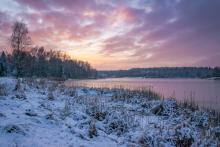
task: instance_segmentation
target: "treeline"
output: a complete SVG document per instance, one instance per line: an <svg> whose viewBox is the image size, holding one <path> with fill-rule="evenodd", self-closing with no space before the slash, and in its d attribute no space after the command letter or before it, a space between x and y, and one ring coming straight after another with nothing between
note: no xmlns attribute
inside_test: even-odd
<svg viewBox="0 0 220 147"><path fill-rule="evenodd" d="M98 73L98 77L104 78L109 77L137 77L156 78L207 78L215 76L216 77L220 76L220 72L219 67L214 68L206 67L163 67L159 68L134 68L127 70L123 70L105 71L99 71Z"/></svg>
<svg viewBox="0 0 220 147"><path fill-rule="evenodd" d="M16 22L13 26L13 31L10 40L11 46L13 50L12 53L7 54L3 51L0 57L0 76L5 76L28 77L46 77L69 78L92 78L96 77L97 72L91 66L88 62L85 62L71 59L68 55L62 53L57 51L47 51L42 47L31 47L31 39L28 35L28 30L25 24L21 22Z"/></svg>
<svg viewBox="0 0 220 147"><path fill-rule="evenodd" d="M42 47L38 48L36 46L33 50L29 51L15 51L11 54L7 54L3 51L0 57L0 76L7 76L28 77L48 77L69 78L92 78L96 77L96 70L91 67L89 63L81 61L74 60L69 57L66 55L59 52L53 51L47 51ZM19 59L19 63L16 62L18 62L16 58L17 58L18 54L21 59Z"/></svg>

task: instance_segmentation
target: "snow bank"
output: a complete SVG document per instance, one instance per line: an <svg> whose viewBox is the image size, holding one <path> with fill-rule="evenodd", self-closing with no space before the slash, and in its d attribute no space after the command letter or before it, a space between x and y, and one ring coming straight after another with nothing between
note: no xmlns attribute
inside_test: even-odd
<svg viewBox="0 0 220 147"><path fill-rule="evenodd" d="M220 134L220 127L215 121L215 117L209 113L196 110L196 111L181 107L172 99L163 100L150 98L146 94L141 93L117 89L74 88L66 87L61 83L44 79L32 80L34 79L22 79L18 80L11 78L0 78L0 89L2 94L0 96L0 146L79 146L136 146L200 146L218 146Z"/></svg>

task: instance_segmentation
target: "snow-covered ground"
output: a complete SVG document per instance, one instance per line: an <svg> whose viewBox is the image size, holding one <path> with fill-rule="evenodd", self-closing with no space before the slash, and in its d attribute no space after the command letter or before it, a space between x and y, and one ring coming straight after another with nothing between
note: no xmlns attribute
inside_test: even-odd
<svg viewBox="0 0 220 147"><path fill-rule="evenodd" d="M193 146L219 146L220 131L220 127L215 116L209 113L198 110L189 109L178 105L175 100L171 99L162 100L148 97L143 93L117 89L105 89L77 88L65 87L62 82L51 81L44 79L22 79L18 80L11 78L0 78L0 147L17 146L28 146L40 147L57 146L67 147L84 146L109 147L120 146L184 146L190 145Z"/></svg>

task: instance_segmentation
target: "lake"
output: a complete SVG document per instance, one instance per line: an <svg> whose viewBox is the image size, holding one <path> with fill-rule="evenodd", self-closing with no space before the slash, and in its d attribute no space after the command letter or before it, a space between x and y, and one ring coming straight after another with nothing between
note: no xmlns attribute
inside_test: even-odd
<svg viewBox="0 0 220 147"><path fill-rule="evenodd" d="M192 97L195 102L201 107L210 108L220 112L220 80L195 79L166 79L154 78L150 79L146 78L108 78L106 79L84 80L67 80L65 84L68 86L75 86L98 87L117 88L121 87L131 89L144 89L142 88L151 89L160 94L165 98L174 97L179 101L183 101L187 99L189 100Z"/></svg>

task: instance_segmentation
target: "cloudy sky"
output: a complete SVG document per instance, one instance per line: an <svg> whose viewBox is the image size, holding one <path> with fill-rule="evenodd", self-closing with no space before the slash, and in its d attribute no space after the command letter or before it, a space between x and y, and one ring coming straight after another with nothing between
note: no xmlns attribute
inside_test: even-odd
<svg viewBox="0 0 220 147"><path fill-rule="evenodd" d="M23 20L27 25L34 44L50 49L59 50L63 51L75 58L88 61L97 69L126 69L134 67L149 67L172 66L220 66L220 0L0 0L0 50L8 49L8 39L10 35L13 22Z"/></svg>

